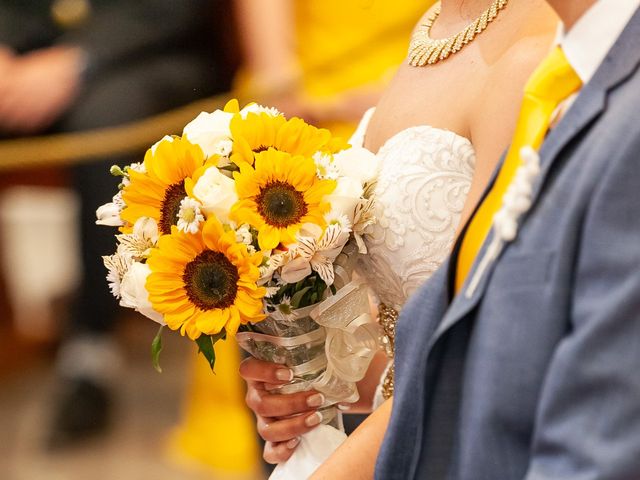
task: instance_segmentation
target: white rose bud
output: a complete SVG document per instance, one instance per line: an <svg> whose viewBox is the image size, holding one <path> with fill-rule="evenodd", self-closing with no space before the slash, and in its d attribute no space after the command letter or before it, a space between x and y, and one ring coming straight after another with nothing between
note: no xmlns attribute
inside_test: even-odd
<svg viewBox="0 0 640 480"><path fill-rule="evenodd" d="M231 138L230 125L233 114L219 110L217 110L212 113L202 112L184 128L183 135L192 143L199 145L207 158L215 154L222 155L228 150L229 142Z"/></svg>
<svg viewBox="0 0 640 480"><path fill-rule="evenodd" d="M121 296L120 305L128 308L132 308L148 318L162 325L166 325L161 314L154 310L149 300L148 293L145 286L147 278L151 271L148 265L138 262L134 262L124 276L120 284L120 292Z"/></svg>
<svg viewBox="0 0 640 480"><path fill-rule="evenodd" d="M355 209L364 193L362 185L359 180L349 177L340 177L337 181L337 185L334 191L329 195L325 197L324 201L329 202L333 211L348 218L349 222L353 223L354 219Z"/></svg>
<svg viewBox="0 0 640 480"><path fill-rule="evenodd" d="M202 210L207 216L214 215L223 223L228 223L231 208L238 200L234 181L222 173L215 167L209 167L198 180L193 189L194 196L199 200L202 205Z"/></svg>
<svg viewBox="0 0 640 480"><path fill-rule="evenodd" d="M357 180L362 184L372 181L377 176L379 163L378 157L367 149L359 147L353 147L334 154L334 162L338 167L341 176L345 176Z"/></svg>

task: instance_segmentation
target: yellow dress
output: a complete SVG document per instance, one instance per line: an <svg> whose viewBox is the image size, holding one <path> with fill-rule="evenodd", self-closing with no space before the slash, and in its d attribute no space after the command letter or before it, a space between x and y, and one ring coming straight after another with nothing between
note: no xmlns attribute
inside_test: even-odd
<svg viewBox="0 0 640 480"><path fill-rule="evenodd" d="M303 73L303 87L306 95L316 100L329 100L336 95L365 85L383 86L406 56L412 30L418 20L435 1L369 0L294 0L299 63ZM202 358L193 363L195 371L186 399L182 423L173 434L170 451L174 457L189 458L220 473L250 475L260 466L254 419L244 405L244 385L237 374L239 359L237 348L233 342L223 342L217 349L217 375L213 376ZM334 122L322 126L329 128L336 134L348 138L356 126L342 122ZM250 92L245 92L238 97L250 99Z"/></svg>
<svg viewBox="0 0 640 480"><path fill-rule="evenodd" d="M389 79L406 55L412 30L420 17L434 1L362 0L295 0L296 16L297 54L303 73L305 91L313 97L329 97L344 91L368 84L383 82Z"/></svg>
<svg viewBox="0 0 640 480"><path fill-rule="evenodd" d="M436 0L419 1L397 0L295 0L296 17L297 54L302 71L304 93L314 101L330 100L344 92L372 84L382 91L406 55L412 31L419 19ZM334 121L322 126L330 129L336 135L348 138L356 127L353 123Z"/></svg>

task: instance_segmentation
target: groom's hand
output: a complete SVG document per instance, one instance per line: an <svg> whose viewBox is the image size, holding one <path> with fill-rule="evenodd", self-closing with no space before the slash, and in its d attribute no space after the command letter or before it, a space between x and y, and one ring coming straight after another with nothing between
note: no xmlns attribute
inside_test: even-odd
<svg viewBox="0 0 640 480"><path fill-rule="evenodd" d="M246 403L256 416L258 433L266 441L263 456L268 463L280 463L286 461L292 454L299 442L300 436L316 427L322 420L321 414L317 410L324 402L324 395L315 391L300 392L291 394L283 394L271 393L275 388L290 382L293 378L293 372L288 368L277 364L261 361L254 358L248 358L241 363L240 374L247 383Z"/></svg>

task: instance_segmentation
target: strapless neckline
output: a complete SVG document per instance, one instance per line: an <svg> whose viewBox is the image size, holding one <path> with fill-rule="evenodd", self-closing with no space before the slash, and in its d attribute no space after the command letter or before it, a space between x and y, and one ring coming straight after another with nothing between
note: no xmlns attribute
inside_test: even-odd
<svg viewBox="0 0 640 480"><path fill-rule="evenodd" d="M411 126L401 130L392 135L383 142L379 148L377 153L379 153L389 144L396 140L397 138L414 131L432 131L455 136L457 139L473 148L471 140L466 137L446 128L434 127L427 124L421 124L419 125ZM365 149L366 135L370 121L377 107L370 107L364 114L357 129L352 136L350 143L355 146L361 146ZM375 154L377 152L371 152Z"/></svg>

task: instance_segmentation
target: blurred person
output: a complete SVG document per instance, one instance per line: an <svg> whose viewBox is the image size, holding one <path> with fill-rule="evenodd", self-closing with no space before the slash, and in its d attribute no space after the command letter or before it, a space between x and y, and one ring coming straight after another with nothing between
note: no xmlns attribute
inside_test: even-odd
<svg viewBox="0 0 640 480"><path fill-rule="evenodd" d="M391 0L274 0L267 2L256 0L234 0L245 62L235 81L239 93L246 93L249 99L276 106L289 116L299 116L309 122L330 129L336 134L348 138L353 132L363 113L378 100L397 67L403 60L412 28L423 13L435 0L423 2L395 2Z"/></svg>
<svg viewBox="0 0 640 480"><path fill-rule="evenodd" d="M0 0L0 138L70 132L120 125L171 109L227 89L232 70L222 49L226 1L221 0L187 0L180 2L168 0ZM59 352L57 368L60 381L60 395L55 404L50 435L51 446L63 445L102 431L108 426L112 404L110 387L121 359L112 333L119 308L108 289L101 257L113 251L113 236L107 230L95 226L95 210L113 195L114 180L108 172L112 164L124 165L141 160L142 152L137 155L106 158L72 168L73 185L81 200L80 227L83 271L81 283L72 307L70 323Z"/></svg>

